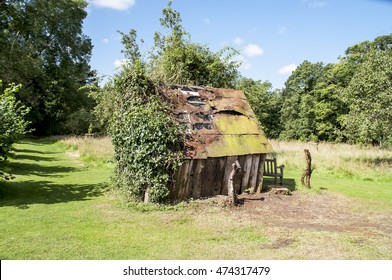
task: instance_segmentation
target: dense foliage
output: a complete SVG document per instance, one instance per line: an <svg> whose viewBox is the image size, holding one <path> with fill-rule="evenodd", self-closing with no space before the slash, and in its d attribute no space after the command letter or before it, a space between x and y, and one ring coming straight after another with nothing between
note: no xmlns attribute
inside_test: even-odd
<svg viewBox="0 0 392 280"><path fill-rule="evenodd" d="M392 49L387 53L376 50L369 53L365 62L361 64L347 87L343 90L343 98L347 103L349 110L348 114L344 115L342 119L346 134L347 139L352 142L358 142L368 144L377 144L383 146L392 145Z"/></svg>
<svg viewBox="0 0 392 280"><path fill-rule="evenodd" d="M94 104L84 91L80 91L79 88L89 83L91 78L89 63L92 47L90 39L82 33L82 23L87 14L85 10L87 2L83 0L6 0L0 2L0 78L7 84L12 82L23 84L23 88L18 93L16 98L31 109L28 117L36 134L44 134L67 133L72 132L68 128L73 126L72 122L78 117L90 111ZM86 110L73 115L71 114L82 109ZM67 125L70 116L72 121Z"/></svg>
<svg viewBox="0 0 392 280"><path fill-rule="evenodd" d="M240 64L232 58L237 54L236 50L226 47L217 52L213 52L206 46L191 41L190 36L184 29L181 24L181 18L179 12L171 8L171 1L169 1L169 6L163 9L163 16L160 20L162 25L168 32L164 34L156 32L154 38L155 44L150 54L149 69L151 77L156 80L169 84L174 84L231 88L235 86L235 82L239 74L238 68Z"/></svg>
<svg viewBox="0 0 392 280"><path fill-rule="evenodd" d="M272 85L270 82L250 79L251 78L240 77L237 82L236 88L243 90L254 112L257 117L262 128L264 132L269 138L273 138L275 139L279 137L282 127L279 112L282 106L282 96L280 92L272 89Z"/></svg>
<svg viewBox="0 0 392 280"><path fill-rule="evenodd" d="M18 140L20 136L26 133L28 123L25 119L25 117L28 113L29 109L22 105L17 101L15 97L15 93L18 92L21 87L20 85L11 84L10 87L6 88L3 94L0 94L0 179L3 178L8 179L9 177L3 169L5 165L5 162L13 144ZM2 83L0 79L0 87Z"/></svg>
<svg viewBox="0 0 392 280"><path fill-rule="evenodd" d="M307 141L340 141L367 145L392 146L392 94L391 90L392 80L392 34L378 37L372 42L366 41L355 45L348 48L345 54L337 64L312 63L305 61L293 72L286 82L282 94L282 106L279 110L282 133L278 136L283 139L295 139Z"/></svg>

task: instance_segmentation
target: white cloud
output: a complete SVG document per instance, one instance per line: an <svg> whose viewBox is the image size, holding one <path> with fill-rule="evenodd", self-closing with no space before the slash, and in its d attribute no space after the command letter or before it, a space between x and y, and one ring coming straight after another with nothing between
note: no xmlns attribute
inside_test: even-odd
<svg viewBox="0 0 392 280"><path fill-rule="evenodd" d="M303 3L306 3L309 7L316 8L322 8L328 5L328 2L327 1L319 0L302 0Z"/></svg>
<svg viewBox="0 0 392 280"><path fill-rule="evenodd" d="M263 54L264 52L264 50L259 46L255 44L248 44L244 49L243 51L246 56L251 57L259 56Z"/></svg>
<svg viewBox="0 0 392 280"><path fill-rule="evenodd" d="M101 41L105 44L107 44L111 41L107 38L105 38Z"/></svg>
<svg viewBox="0 0 392 280"><path fill-rule="evenodd" d="M244 61L246 62L243 62L239 68L245 70L250 70L252 68L252 64L249 64L251 63Z"/></svg>
<svg viewBox="0 0 392 280"><path fill-rule="evenodd" d="M310 7L321 8L322 8L328 5L328 2L324 1L312 1L308 4Z"/></svg>
<svg viewBox="0 0 392 280"><path fill-rule="evenodd" d="M117 10L126 10L128 9L135 4L135 0L90 0L90 3L96 6L104 8L109 8Z"/></svg>
<svg viewBox="0 0 392 280"><path fill-rule="evenodd" d="M240 67L238 67L242 70L248 70L252 68L252 64L249 63L244 56L240 55L237 55L232 58L233 61L241 63Z"/></svg>
<svg viewBox="0 0 392 280"><path fill-rule="evenodd" d="M278 29L278 33L284 35L282 34L286 34L288 30L289 29L285 26L279 26Z"/></svg>
<svg viewBox="0 0 392 280"><path fill-rule="evenodd" d="M207 24L211 23L210 22L210 18L204 18L203 21Z"/></svg>
<svg viewBox="0 0 392 280"><path fill-rule="evenodd" d="M278 72L281 75L289 75L299 66L293 63L288 65L287 65L279 69Z"/></svg>
<svg viewBox="0 0 392 280"><path fill-rule="evenodd" d="M244 42L244 40L242 38L238 37L237 37L233 39L234 44L238 45L242 45Z"/></svg>
<svg viewBox="0 0 392 280"><path fill-rule="evenodd" d="M113 64L114 64L114 65L116 69L121 67L127 63L126 59L116 59Z"/></svg>

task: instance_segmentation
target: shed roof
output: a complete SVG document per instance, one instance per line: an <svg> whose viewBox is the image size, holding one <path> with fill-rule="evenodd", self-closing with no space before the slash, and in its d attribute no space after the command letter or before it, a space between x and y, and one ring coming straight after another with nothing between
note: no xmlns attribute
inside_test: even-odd
<svg viewBox="0 0 392 280"><path fill-rule="evenodd" d="M188 87L176 86L163 92L169 97L174 107L175 118L186 127L187 133L187 141L186 158L191 159L205 159L211 157L219 157L254 154L270 153L272 149L267 139L258 124L256 117L247 100L243 92L239 90L195 87Z"/></svg>

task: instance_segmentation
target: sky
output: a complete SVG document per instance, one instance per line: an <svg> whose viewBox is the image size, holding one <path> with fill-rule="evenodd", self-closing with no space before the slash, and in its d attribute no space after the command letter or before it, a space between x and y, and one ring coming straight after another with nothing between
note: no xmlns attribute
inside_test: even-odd
<svg viewBox="0 0 392 280"><path fill-rule="evenodd" d="M242 75L256 80L269 81L274 88L280 89L295 68L304 61L330 63L337 63L348 47L367 40L372 42L377 36L392 34L392 0L247 0L174 0L172 7L180 12L184 29L191 34L191 41L207 45L214 53L227 45L236 49L241 53L235 58L243 63L240 69ZM90 37L94 46L91 60L91 64L105 80L113 76L123 61L121 37L117 30L127 33L131 29L137 29L138 38L145 40L140 49L146 53L153 45L154 32L163 32L159 19L162 14L162 9L167 6L168 0L88 0L87 16L84 22L84 34Z"/></svg>

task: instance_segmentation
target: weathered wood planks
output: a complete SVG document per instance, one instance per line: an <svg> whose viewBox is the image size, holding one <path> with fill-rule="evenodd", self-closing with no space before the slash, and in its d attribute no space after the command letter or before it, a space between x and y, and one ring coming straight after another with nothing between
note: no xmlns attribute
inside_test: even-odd
<svg viewBox="0 0 392 280"><path fill-rule="evenodd" d="M202 159L196 159L186 160L179 169L175 177L175 181L172 187L170 197L173 200L192 198L209 197L217 195L227 195L228 191L227 187L230 174L232 170L232 165L237 159L241 166L241 171L235 179L234 184L237 193L241 193L249 188L255 192L261 190L258 185L262 182L263 166L265 158L264 154L249 155L222 157Z"/></svg>

